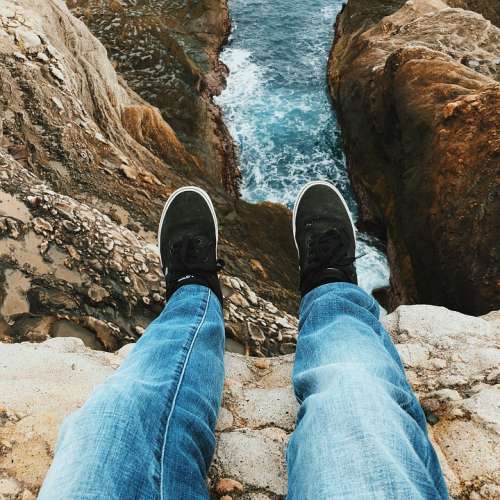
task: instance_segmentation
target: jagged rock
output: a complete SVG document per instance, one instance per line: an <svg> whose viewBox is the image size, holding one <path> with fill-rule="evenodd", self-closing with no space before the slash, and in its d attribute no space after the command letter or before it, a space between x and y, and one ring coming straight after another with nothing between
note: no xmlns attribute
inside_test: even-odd
<svg viewBox="0 0 500 500"><path fill-rule="evenodd" d="M429 401L436 400L434 425L428 429L435 443L452 495L463 498L494 498L500 487L500 411L498 404L500 385L489 376L497 372L500 361L500 325L499 312L478 319L435 306L404 306L385 318L384 322L401 353L414 351L417 344L427 355L419 355L419 364L406 362L409 377L427 412ZM59 425L64 417L83 403L95 385L114 372L134 344L127 345L115 354L89 350L75 338L57 338L38 344L0 344L0 412L0 473L3 479L0 487L19 495L26 491L36 494L50 462ZM210 473L212 489L217 497L227 494L243 499L284 498L286 491L285 447L294 423L297 406L290 384L293 355L262 359L226 353L226 376L223 403L217 427L218 441L214 462ZM443 363L433 364L439 358Z"/></svg>
<svg viewBox="0 0 500 500"><path fill-rule="evenodd" d="M361 223L387 235L392 287L391 308L403 303L434 303L472 314L483 314L500 306L499 261L500 200L497 185L500 143L500 93L498 55L500 51L500 29L477 13L449 7L440 0L351 0L337 19L336 37L329 64L329 83L341 124L350 175L360 202ZM486 0L464 4L499 5L494 1Z"/></svg>
<svg viewBox="0 0 500 500"><path fill-rule="evenodd" d="M96 339L74 332L91 347L100 346L108 350L115 350L125 343L137 338L139 333L161 310L165 289L157 251L130 230L120 227L107 216L85 204L52 191L46 183L42 183L11 157L0 150L0 163L3 175L0 179L0 195L16 185L16 195L6 197L8 208L17 219L18 232L0 240L0 267L6 274L0 312L12 322L5 333L17 340L45 340L46 334L35 335L32 330L20 326L31 316L69 319L95 333ZM274 339L279 333L284 335L297 325L296 319L259 296L242 280L224 275L222 279L228 297L238 297L226 311L227 321L232 324L234 337L244 345L244 352L259 355L276 355L282 352ZM289 352L293 351L296 335L291 338ZM276 318L269 310L280 316L273 330ZM51 236L50 246L44 238ZM67 230L70 222L73 231ZM0 202L0 212L4 209Z"/></svg>
<svg viewBox="0 0 500 500"><path fill-rule="evenodd" d="M230 33L230 25L227 5L224 0L202 0L194 4L181 4L139 2L131 10L127 5L114 2L103 3L99 0L67 0L67 4L78 17L83 20L106 47L119 72L124 76L131 87L148 102L158 107L164 117L172 126L192 155L211 172L214 177L222 179L227 191L238 193L240 173L237 167L232 140L222 119L220 111L210 98L220 92L225 83L226 67L218 61L218 52ZM158 119L150 108L132 107L125 110L123 117L127 129L142 144L148 144L148 137L143 138L146 129L159 156L168 160L168 152L162 151L162 141L155 140L152 135L163 126L163 120L158 129Z"/></svg>
<svg viewBox="0 0 500 500"><path fill-rule="evenodd" d="M227 272L242 277L255 293L288 312L296 308L295 274L296 259L289 227L289 210L273 204L252 205L238 200L222 188L221 169L212 170L195 158L159 112L133 92L116 72L103 46L60 0L4 0L0 14L0 88L1 139L0 200L0 302L8 295L6 273L16 269L27 279L35 278L12 315L24 313L27 299L30 314L52 314L51 299L57 299L59 314L90 314L118 325L124 337L134 337L133 328L147 324L160 308L165 289L157 257L147 258L155 241L156 228L165 200L175 188L188 184L198 184L210 193L221 220L220 253L227 263ZM192 58L211 50L210 64L200 64L200 75L218 87L216 49L220 44L221 33L205 33L203 26L196 25L205 18L200 14L192 26L198 41ZM96 308L81 289L88 288L91 278L110 293L98 310L82 311L82 307ZM30 20L30 29L41 41L35 52L17 40L15 31L26 18ZM273 274L266 281L247 263L254 257L269 265L275 262ZM210 8L210 23L216 23L227 15L225 3L213 1ZM191 89L190 100L208 99L207 89ZM185 99L172 101L182 115L188 103ZM201 142L214 132L207 123L206 129L198 133ZM64 79L55 78L50 68L58 68ZM224 215L235 212L236 217L226 222ZM37 58L41 52L49 59L48 63ZM168 13L174 17L181 14L174 9ZM179 51L170 57L183 57Z"/></svg>

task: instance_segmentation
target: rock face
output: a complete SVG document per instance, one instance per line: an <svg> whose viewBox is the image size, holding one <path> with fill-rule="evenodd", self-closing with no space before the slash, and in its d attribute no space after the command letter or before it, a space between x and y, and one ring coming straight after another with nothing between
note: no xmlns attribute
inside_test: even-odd
<svg viewBox="0 0 500 500"><path fill-rule="evenodd" d="M214 177L221 180L227 191L237 194L240 175L231 138L225 126L218 108L212 101L212 96L219 93L223 86L227 69L218 59L219 50L229 34L230 26L227 6L225 0L203 0L195 2L158 2L138 1L132 6L122 2L94 0L67 0L68 5L74 14L82 20L105 46L118 72L124 76L131 88L151 104L157 107L187 148Z"/></svg>
<svg viewBox="0 0 500 500"><path fill-rule="evenodd" d="M156 227L165 200L176 187L194 183L208 190L215 204L222 234L219 243L221 257L226 260L227 280L235 273L245 281L235 281L246 295L230 312L230 334L244 346L240 348L257 355L280 353L279 335L289 336L285 343L294 344L285 327L269 323L267 306L290 312L296 307L295 279L296 259L291 236L289 211L274 204L249 205L224 190L219 174L202 164L196 150L185 144L157 110L130 89L108 59L105 48L61 1L5 0L0 13L0 337L6 341L45 340L48 336L76 335L95 349L114 350L136 338L163 307L164 287L155 246ZM237 308L250 311L256 328L250 327ZM209 79L211 63L206 55L204 78ZM177 103L180 114L184 101ZM227 295L234 290L228 284Z"/></svg>
<svg viewBox="0 0 500 500"><path fill-rule="evenodd" d="M437 306L403 306L385 319L385 324L395 341L413 385L419 395L430 421L434 424L430 428L452 495L462 498L498 498L500 490L500 411L498 404L500 393L500 312L480 318L469 317ZM89 350L77 339L59 338L40 343L0 344L0 476L0 492L6 499L31 498L38 490L51 460L58 428L63 418L83 403L93 388L113 372L130 350L128 346L114 354ZM286 495L286 472L284 452L289 435L293 431L297 407L290 384L293 355L261 360L227 352L224 398L217 426L218 444L210 476L210 484L214 499L227 495L248 500L281 499Z"/></svg>
<svg viewBox="0 0 500 500"><path fill-rule="evenodd" d="M499 77L500 29L477 13L447 6L439 0L383 1L351 0L337 19L336 37L329 64L329 84L342 127L350 176L360 201L362 223L387 237L392 277L392 306L415 302L439 304L471 314L483 314L500 306L499 263L500 199L498 192L498 174L500 166L500 92ZM482 6L487 11L498 12L498 2L462 2L466 7Z"/></svg>

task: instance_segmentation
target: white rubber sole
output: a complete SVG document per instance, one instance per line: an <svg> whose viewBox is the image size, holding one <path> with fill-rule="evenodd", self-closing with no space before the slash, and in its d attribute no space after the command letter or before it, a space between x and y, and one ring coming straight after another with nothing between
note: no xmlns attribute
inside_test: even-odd
<svg viewBox="0 0 500 500"><path fill-rule="evenodd" d="M294 242L298 253L299 251L297 242L296 237L296 216L299 204L303 196L308 189L313 186L318 185L322 185L328 187L334 191L340 199L344 206L348 215L350 220L353 233L354 240L356 246L356 230L350 211L346 202L344 198L338 189L332 183L325 181L311 181L306 184L301 190L295 202L293 210L293 216L292 221Z"/></svg>
<svg viewBox="0 0 500 500"><path fill-rule="evenodd" d="M174 191L170 196L165 204L160 220L158 228L157 237L157 244L160 255L160 262L163 269L163 263L161 257L160 241L161 229L163 225L164 219L169 207L175 198L182 193L189 191L193 191L201 195L207 204L211 212L214 222L215 226L216 242L216 258L218 253L218 222L214 207L212 202L207 192L199 187L193 186L185 186Z"/></svg>

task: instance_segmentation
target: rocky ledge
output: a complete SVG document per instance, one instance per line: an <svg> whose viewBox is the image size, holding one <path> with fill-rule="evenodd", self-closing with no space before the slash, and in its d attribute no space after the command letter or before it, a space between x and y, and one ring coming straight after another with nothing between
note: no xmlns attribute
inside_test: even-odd
<svg viewBox="0 0 500 500"><path fill-rule="evenodd" d="M451 7L439 0L350 0L337 19L336 36L329 64L329 84L341 125L350 176L360 203L362 224L387 239L392 285L391 308L403 303L433 303L471 314L482 314L500 307L500 238L500 200L498 189L500 131L500 29L476 12ZM494 0L454 1L449 4L478 10L493 20L498 20L498 2Z"/></svg>
<svg viewBox="0 0 500 500"><path fill-rule="evenodd" d="M457 498L484 499L500 498L500 410L498 403L500 396L500 311L477 318L433 306L402 306L383 320L396 343L411 382L418 394L428 417L430 434L438 452L451 493ZM10 500L27 500L36 495L52 457L59 425L65 416L82 405L93 388L113 372L132 348L132 343L113 354L87 349L78 338L57 338L40 343L0 344L0 497ZM283 499L286 494L286 470L283 451L294 426L297 407L290 384L293 355L264 359L227 353L224 398L217 426L218 444L210 476L210 487L214 498L257 500Z"/></svg>
<svg viewBox="0 0 500 500"><path fill-rule="evenodd" d="M77 335L93 348L112 351L137 338L163 307L164 287L156 247L156 230L163 204L174 189L187 184L196 184L208 190L215 204L221 232L219 243L220 256L226 261L227 280L236 275L240 280L227 281L226 294L235 293L229 301L228 334L238 341L237 350L261 356L291 351L294 340L289 327L271 324L268 311L294 312L297 302L295 287L297 263L290 229L291 215L284 207L269 203L252 205L235 198L234 194L225 190L218 171L200 161L200 151L188 143L164 119L161 113L135 93L115 70L104 47L60 0L5 0L0 11L0 335L3 341L44 341L48 336ZM198 103L209 102L208 91L194 88L186 98L174 100L180 114L189 96ZM214 80L213 53L199 66L200 78ZM223 35L219 33L205 43L212 52ZM242 308L249 313L245 317L237 311Z"/></svg>

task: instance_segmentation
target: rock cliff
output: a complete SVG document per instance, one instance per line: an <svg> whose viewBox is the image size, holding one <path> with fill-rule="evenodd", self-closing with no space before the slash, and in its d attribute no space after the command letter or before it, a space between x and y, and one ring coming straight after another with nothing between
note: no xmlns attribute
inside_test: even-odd
<svg viewBox="0 0 500 500"><path fill-rule="evenodd" d="M227 264L222 280L225 299L226 342L227 352L224 400L218 423L218 445L209 483L214 498L281 499L287 493L283 452L295 421L296 405L289 381L297 335L296 259L290 232L290 212L271 203L252 205L238 199L238 171L231 142L212 97L223 85L225 70L216 55L228 32L227 8L223 0L202 0L190 3L162 2L161 11L151 9L149 2L73 0L1 0L0 21L0 498L29 500L35 496L49 466L59 425L65 416L82 405L92 389L114 371L162 307L164 291L154 233L164 201L172 191L183 184L197 184L211 192L221 225L220 250ZM499 31L477 14L445 7L440 3L351 0L341 17L330 77L345 132L351 174L361 200L364 224L389 228L389 246L394 274L394 303L424 297L480 313L498 303L491 284L498 278L498 241L493 238L499 199L490 193L498 138L492 130L498 119L498 65L493 56ZM499 313L476 318L432 306L401 307L385 319L425 409L451 491L462 498L499 498ZM456 5L476 9L493 22L498 12L491 0L454 0ZM362 140L375 168L369 170L353 151ZM368 94L363 82L367 73L384 91ZM435 264L431 263L427 235L431 230L436 235ZM416 163L398 165L393 158L405 151ZM419 169L419 146L427 153ZM432 203L429 214L419 196ZM464 267L470 266L469 281L463 279ZM355 118L341 111L351 105ZM394 138L392 123L398 123L398 136ZM409 199L417 217L412 221ZM361 130L356 136L350 120Z"/></svg>
<svg viewBox="0 0 500 500"><path fill-rule="evenodd" d="M498 190L498 174L500 166L500 90L499 77L500 29L476 12L450 7L439 0L381 1L351 0L337 18L336 37L329 64L329 84L342 128L350 176L361 205L361 223L387 238L389 260L391 265L392 307L402 303L421 302L439 304L471 314L481 314L500 306L499 263L500 200ZM498 20L498 2L461 2L467 8L477 8L493 21Z"/></svg>
<svg viewBox="0 0 500 500"><path fill-rule="evenodd" d="M105 46L117 71L126 78L127 84L152 105L157 107L187 148L211 175L222 182L226 190L237 195L240 175L231 138L222 119L220 111L210 99L222 89L227 69L218 59L219 50L229 34L230 26L226 0L204 0L196 2L135 2L133 6L118 1L82 0L67 0L67 4L75 15L81 19Z"/></svg>
<svg viewBox="0 0 500 500"><path fill-rule="evenodd" d="M500 385L500 313L493 313L481 318L470 317L436 306L403 306L386 318L384 322L396 343L409 377L421 400L431 425L429 431L437 449L450 490L455 498L492 499L500 497L500 411L498 407ZM90 391L114 371L133 346L127 346L113 354L87 349L78 339L58 338L40 343L0 344L0 498L31 500L40 486L51 460L59 426L64 417L83 404ZM252 500L283 499L286 494L285 446L294 426L297 407L290 384L293 355L267 359L247 357L227 352L224 399L217 426L218 444L210 476L210 485L213 497Z"/></svg>
<svg viewBox="0 0 500 500"><path fill-rule="evenodd" d="M200 161L201 151L184 142L156 109L130 89L109 60L104 47L61 1L3 1L0 16L0 293L1 335L5 340L43 339L50 335L76 334L85 337L91 346L112 350L136 338L161 309L164 291L155 244L156 228L164 201L177 186L196 183L210 192L221 222L221 257L226 260L228 276L236 274L244 280L252 294L272 301L279 308L290 312L296 307L295 280L296 259L290 232L290 214L285 208L271 204L251 205L239 200L224 188L219 174ZM243 342L243 347L259 355L281 352L276 340L262 339L263 335L237 314L228 324L228 333ZM265 322L256 311L254 323ZM211 66L207 63L205 78L209 78ZM180 114L185 100L178 104Z"/></svg>

